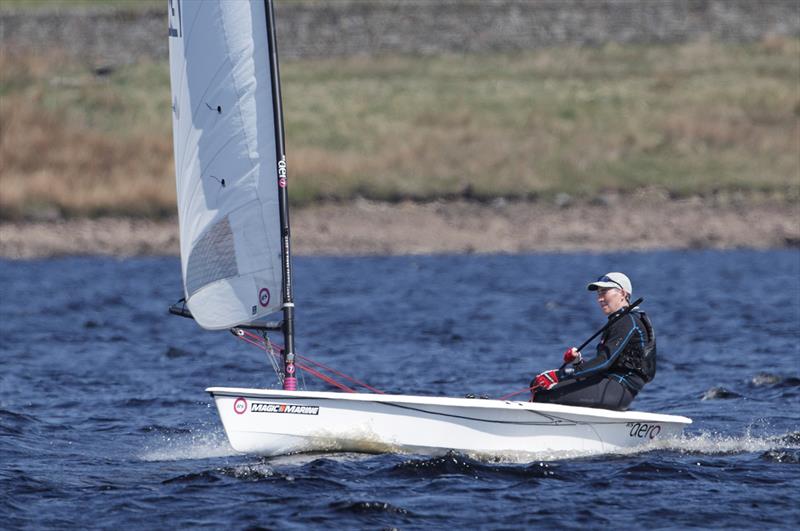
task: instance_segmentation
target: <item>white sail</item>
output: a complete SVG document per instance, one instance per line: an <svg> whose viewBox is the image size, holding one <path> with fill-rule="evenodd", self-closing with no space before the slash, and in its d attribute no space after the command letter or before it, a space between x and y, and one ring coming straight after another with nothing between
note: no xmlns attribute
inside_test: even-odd
<svg viewBox="0 0 800 531"><path fill-rule="evenodd" d="M275 129L265 7L264 2L209 0L204 1L168 0L169 18L169 48L172 100L173 134L184 292L188 307L197 322L206 329L223 329L252 322L280 309L282 302L281 285L281 257Z"/></svg>

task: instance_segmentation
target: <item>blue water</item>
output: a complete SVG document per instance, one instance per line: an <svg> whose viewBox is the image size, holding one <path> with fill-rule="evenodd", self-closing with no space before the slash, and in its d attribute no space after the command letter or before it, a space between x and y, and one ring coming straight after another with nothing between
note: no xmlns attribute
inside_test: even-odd
<svg viewBox="0 0 800 531"><path fill-rule="evenodd" d="M779 251L681 252L365 258L296 258L297 350L391 392L462 396L468 392L496 397L524 387L534 373L559 366L561 351L589 336L604 321L584 283L611 269L628 271L658 330L659 375L634 402L634 409L687 415L695 420L683 438L637 454L522 463L503 455L485 462L458 453L436 458L411 455L328 454L267 459L238 454L229 447L205 386L276 386L276 379L263 353L224 332L205 332L189 320L166 315L166 306L180 297L179 260L172 258L115 259L83 258L0 263L0 362L0 525L7 528L226 527L378 529L383 528L518 529L522 527L647 527L792 528L800 522L800 254L798 250ZM323 383L306 379L308 389L328 389Z"/></svg>

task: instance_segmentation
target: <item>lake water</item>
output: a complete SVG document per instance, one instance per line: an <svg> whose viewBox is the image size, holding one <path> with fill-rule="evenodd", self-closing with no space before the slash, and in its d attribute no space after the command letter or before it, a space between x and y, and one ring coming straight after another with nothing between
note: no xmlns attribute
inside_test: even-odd
<svg viewBox="0 0 800 531"><path fill-rule="evenodd" d="M584 284L609 270L626 270L656 327L659 340L659 373L633 404L633 409L685 415L695 420L683 437L635 454L518 463L511 455L484 461L456 453L445 456L334 454L264 458L237 454L229 446L215 410L204 390L207 386L275 387L277 380L262 352L223 332L203 332L193 321L167 315L166 306L181 297L179 260L172 258L76 258L36 261L1 261L0 340L0 515L5 528L221 527L388 529L518 529L522 527L794 528L800 519L800 250L779 251L679 252L358 258L295 258L298 352L391 392L462 396L468 392L496 397L525 387L533 374L559 365L562 350L587 338L605 320ZM326 384L306 378L306 389L327 390Z"/></svg>

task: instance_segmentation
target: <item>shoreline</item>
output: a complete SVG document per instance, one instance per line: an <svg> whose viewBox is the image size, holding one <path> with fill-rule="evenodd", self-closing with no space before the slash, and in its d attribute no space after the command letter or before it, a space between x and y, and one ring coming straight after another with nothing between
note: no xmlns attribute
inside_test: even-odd
<svg viewBox="0 0 800 531"><path fill-rule="evenodd" d="M700 198L673 200L632 195L628 197L607 197L600 201L563 201L559 204L497 200L490 203L458 201L384 203L361 200L345 203L323 203L292 210L292 247L295 255L331 255L335 256L488 253L643 251L672 249L800 248L800 204L778 200L718 201ZM109 218L47 221L0 221L0 258L29 259L82 255L119 256L177 256L179 251L177 218L158 220L107 217Z"/></svg>

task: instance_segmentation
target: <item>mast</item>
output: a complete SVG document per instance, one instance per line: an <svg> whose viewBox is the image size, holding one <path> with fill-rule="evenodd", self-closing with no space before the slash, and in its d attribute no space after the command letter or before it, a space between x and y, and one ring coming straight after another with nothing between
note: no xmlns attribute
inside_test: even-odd
<svg viewBox="0 0 800 531"><path fill-rule="evenodd" d="M281 232L283 316L284 354L283 358L284 366L284 375L283 390L296 390L294 339L294 307L291 284L292 277L291 268L289 211L288 196L288 180L285 150L284 129L276 32L273 0L264 0L267 23L267 36L269 51L270 72L272 82L274 125L275 123L275 139L279 212Z"/></svg>

